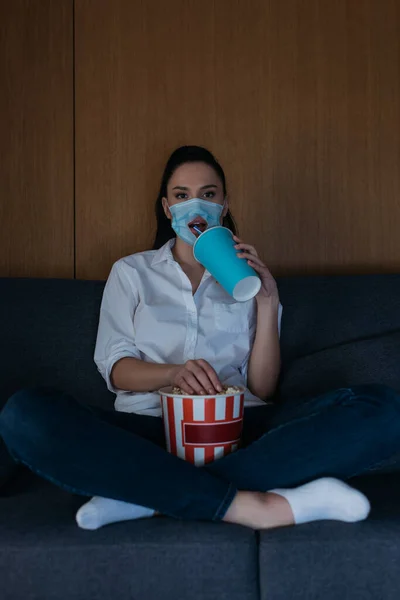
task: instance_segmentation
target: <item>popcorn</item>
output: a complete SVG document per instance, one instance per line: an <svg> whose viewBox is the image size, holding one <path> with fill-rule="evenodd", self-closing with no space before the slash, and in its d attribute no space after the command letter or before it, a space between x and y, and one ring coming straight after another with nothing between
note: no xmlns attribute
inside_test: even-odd
<svg viewBox="0 0 400 600"><path fill-rule="evenodd" d="M228 386L224 385L222 386L223 390L221 392L217 392L216 396L217 395L233 395L238 394L242 392L241 388L237 386ZM172 389L172 394L175 395L189 395L180 388L181 387L174 386ZM190 394L190 396L194 396L198 394Z"/></svg>

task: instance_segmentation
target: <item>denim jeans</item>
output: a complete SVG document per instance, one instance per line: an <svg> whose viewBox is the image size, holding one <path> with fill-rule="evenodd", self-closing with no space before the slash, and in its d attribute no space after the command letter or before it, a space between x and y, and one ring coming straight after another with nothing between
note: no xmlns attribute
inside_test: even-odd
<svg viewBox="0 0 400 600"><path fill-rule="evenodd" d="M245 409L242 449L202 467L197 467L166 452L162 418L85 407L69 395L52 390L22 390L11 397L0 414L0 433L13 459L27 466L37 474L71 492L87 496L104 496L149 507L174 518L218 521L223 518L238 490L268 491L274 488L293 487L322 476L333 476L344 480L375 467L398 453L400 446L400 394L383 385L364 385L342 388L309 400L250 408Z"/></svg>

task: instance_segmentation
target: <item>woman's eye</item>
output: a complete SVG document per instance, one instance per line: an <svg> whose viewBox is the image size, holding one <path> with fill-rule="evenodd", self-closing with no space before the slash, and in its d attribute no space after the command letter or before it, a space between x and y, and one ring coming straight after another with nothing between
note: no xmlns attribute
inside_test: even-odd
<svg viewBox="0 0 400 600"><path fill-rule="evenodd" d="M176 198L180 200L183 200L188 196L184 193L180 193L176 195Z"/></svg>
<svg viewBox="0 0 400 600"><path fill-rule="evenodd" d="M216 197L215 196L215 192L209 191L211 192L206 192L204 195L204 197L208 198L208 199Z"/></svg>

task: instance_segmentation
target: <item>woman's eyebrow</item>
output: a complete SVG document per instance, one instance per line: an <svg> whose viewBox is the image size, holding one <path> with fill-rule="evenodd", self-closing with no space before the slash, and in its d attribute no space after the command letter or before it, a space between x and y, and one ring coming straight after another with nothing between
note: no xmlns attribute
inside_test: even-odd
<svg viewBox="0 0 400 600"><path fill-rule="evenodd" d="M209 188L217 188L218 186L214 184L208 184L206 185L201 187L200 189L203 190ZM172 189L175 190L179 190L188 191L189 189L188 187L184 186L176 186Z"/></svg>

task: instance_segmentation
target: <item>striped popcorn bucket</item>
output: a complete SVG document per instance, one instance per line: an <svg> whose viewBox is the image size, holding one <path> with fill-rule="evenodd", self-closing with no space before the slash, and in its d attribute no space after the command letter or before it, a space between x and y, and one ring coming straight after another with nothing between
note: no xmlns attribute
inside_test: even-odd
<svg viewBox="0 0 400 600"><path fill-rule="evenodd" d="M163 388L160 393L167 448L169 452L198 466L206 464L233 452L239 448L242 430L244 409L244 390L234 395L200 396L187 396L172 394L171 388Z"/></svg>

